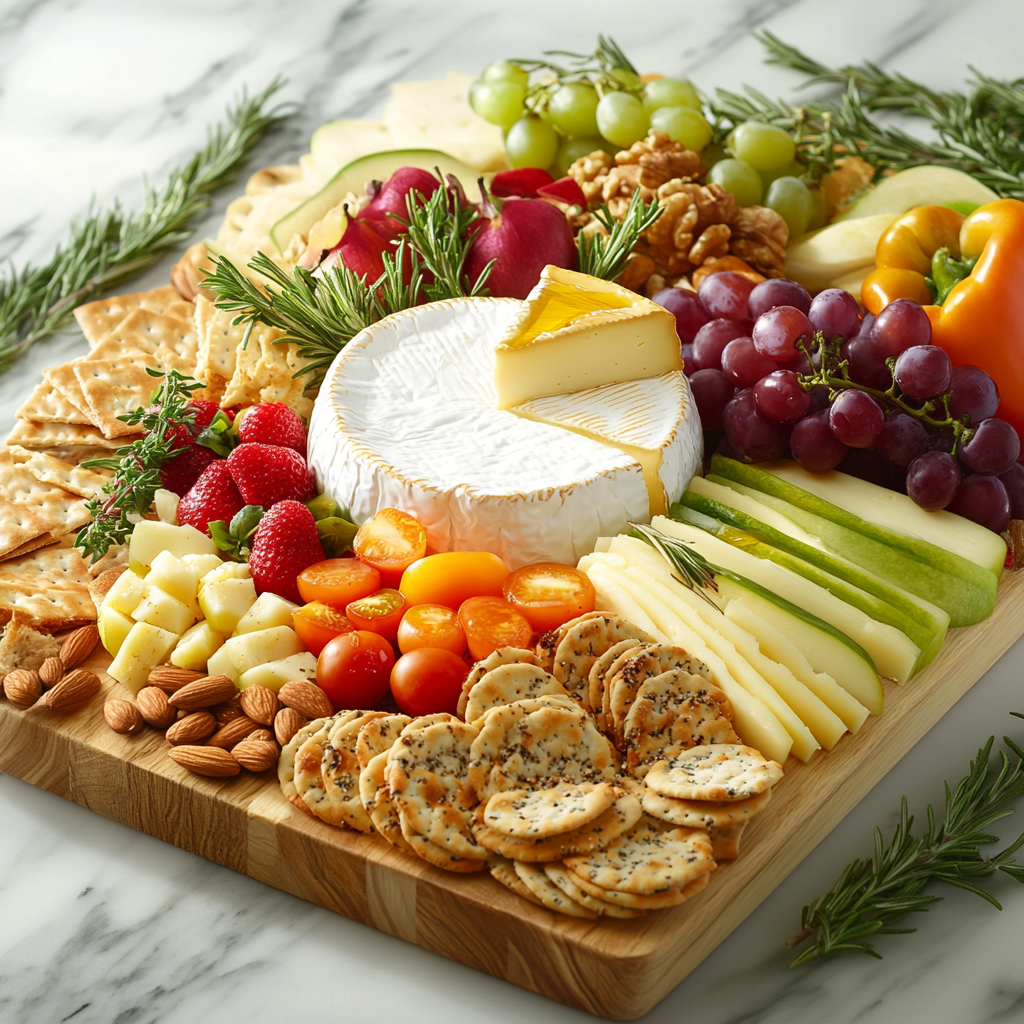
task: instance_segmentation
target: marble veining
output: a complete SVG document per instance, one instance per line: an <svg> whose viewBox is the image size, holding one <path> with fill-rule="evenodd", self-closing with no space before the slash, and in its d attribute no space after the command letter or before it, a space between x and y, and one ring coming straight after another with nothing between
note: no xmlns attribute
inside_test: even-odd
<svg viewBox="0 0 1024 1024"><path fill-rule="evenodd" d="M750 31L766 27L831 63L870 59L944 87L956 87L969 63L996 75L1019 76L1024 6L1013 0L865 0L855 5L826 0L650 0L646 3L521 0L515 5L487 0L389 0L305 3L289 0L209 3L201 0L0 0L0 259L43 261L89 201L138 203L143 174L156 181L192 150L243 85L257 90L278 73L289 79L282 98L301 104L298 114L259 146L250 168L296 159L315 125L333 117L372 115L394 80L436 77L451 69L475 71L494 58L531 55L545 48L590 50L597 32L611 33L642 68L692 75L703 88L749 84L775 94L793 87L790 73L763 65ZM198 1019L256 1022L322 1018L359 1020L565 1022L586 1016L417 949L133 831L6 776L0 776L0 1024L190 1024ZM884 961L851 956L790 972L783 941L799 928L799 907L830 886L849 858L870 854L874 824L891 833L903 793L920 815L927 801L942 801L941 779L958 780L981 742L992 733L1024 739L1024 725L1006 713L1024 707L1020 687L1024 643L1017 645L887 776L735 933L649 1015L651 1022L714 1024L872 1024L925 1019L971 1024L1024 1021L1024 975L1019 954L1024 888L1005 876L992 881L1004 913L959 890L911 922L919 934L879 939ZM71 330L36 347L0 379L0 430L8 431L15 409L44 368L86 350L84 339ZM174 256L168 256L131 287L164 283ZM212 233L231 194L220 194L197 233Z"/></svg>

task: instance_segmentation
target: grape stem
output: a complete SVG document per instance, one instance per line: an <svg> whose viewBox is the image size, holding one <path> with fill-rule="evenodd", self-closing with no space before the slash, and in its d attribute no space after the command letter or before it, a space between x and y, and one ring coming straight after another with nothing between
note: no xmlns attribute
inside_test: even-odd
<svg viewBox="0 0 1024 1024"><path fill-rule="evenodd" d="M967 425L967 415L958 420L951 415L949 407L952 395L951 390L925 401L920 407L909 403L904 397L895 379L894 370L895 359L891 356L885 361L893 383L884 391L851 380L849 376L849 362L840 356L840 347L845 340L841 335L826 340L821 331L813 334L813 345L817 353L821 355L821 366L812 373L797 375L801 387L809 393L815 386L824 385L829 388L829 401L833 401L841 391L857 390L869 395L884 406L897 409L929 426L939 429L950 428L953 433L952 449L950 453L954 456L971 438L975 431ZM803 339L799 339L797 345L813 368L815 360ZM941 406L945 416L941 420L930 414Z"/></svg>

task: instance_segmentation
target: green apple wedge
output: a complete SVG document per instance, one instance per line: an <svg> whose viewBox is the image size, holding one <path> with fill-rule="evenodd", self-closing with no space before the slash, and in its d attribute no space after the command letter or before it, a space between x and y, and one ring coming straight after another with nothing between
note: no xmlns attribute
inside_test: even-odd
<svg viewBox="0 0 1024 1024"><path fill-rule="evenodd" d="M894 585L843 557L796 539L730 504L729 498L734 492L722 486L697 477L681 498L681 504L719 521L725 526L735 528L765 544L819 569L870 595L894 609L906 620L917 624L919 629L912 631L904 629L922 649L922 667L937 654L949 626L949 616L943 609ZM890 619L879 615L862 603L863 610L902 629L899 619ZM807 576L797 562L787 559L784 564ZM723 539L731 539L725 533L721 533Z"/></svg>
<svg viewBox="0 0 1024 1024"><path fill-rule="evenodd" d="M952 627L978 623L992 613L998 577L987 567L960 554L879 519L882 509L875 509L875 521L869 521L851 509L834 502L837 497L860 511L860 507L842 492L848 485L853 495L863 495L868 505L875 485L867 484L867 492L854 485L866 483L843 474L806 474L806 478L830 476L842 478L823 494L811 493L810 487L819 487L821 481L797 477L808 489L784 475L790 472L784 463L751 466L718 456L712 457L710 480L756 499L820 540L829 549L915 595L936 604L949 614ZM890 512L890 521L899 521L899 512ZM1005 551L1005 545L995 534L990 534ZM783 470L780 474L763 467L769 466ZM968 522L954 516L961 524Z"/></svg>
<svg viewBox="0 0 1024 1024"><path fill-rule="evenodd" d="M999 199L997 194L967 173L951 168L933 165L923 165L904 170L880 180L878 184L866 191L836 222L843 222L888 213L901 215L919 205L942 205L958 202L964 202L982 205Z"/></svg>

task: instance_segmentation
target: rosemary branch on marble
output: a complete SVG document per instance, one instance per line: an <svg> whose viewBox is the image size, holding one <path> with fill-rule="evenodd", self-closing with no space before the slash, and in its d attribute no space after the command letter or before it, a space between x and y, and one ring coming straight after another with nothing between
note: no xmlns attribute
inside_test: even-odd
<svg viewBox="0 0 1024 1024"><path fill-rule="evenodd" d="M994 764L991 757L994 738L990 738L970 765L970 770L953 791L945 784L945 817L937 822L932 806L927 807L927 829L923 835L915 836L905 796L902 801L900 821L889 844L885 846L880 829L875 830L875 857L855 860L846 867L834 887L802 910L802 930L786 944L791 948L810 941L791 966L849 951L859 951L881 959L870 939L879 934L907 934L917 929L894 927L911 912L923 912L943 897L923 891L932 882L944 882L975 894L1002 910L996 897L977 883L1000 871L1024 884L1024 864L1017 863L1012 856L1024 843L1024 834L995 855L982 855L981 848L998 842L998 837L987 832L991 825L1013 813L1012 800L1024 793L1024 749L1008 737L1003 738L1013 757L1001 750Z"/></svg>
<svg viewBox="0 0 1024 1024"><path fill-rule="evenodd" d="M206 147L195 153L185 165L173 171L161 191L147 186L142 209L127 214L116 201L110 209L99 209L93 204L83 219L71 225L69 236L46 265L0 269L0 373L6 370L14 360L36 342L55 332L68 321L75 307L145 269L170 248L189 237L193 220L210 206L210 195L231 180L258 139L287 113L283 106L265 109L269 100L284 83L277 79L251 98L244 91L236 104L228 109L226 121L209 130Z"/></svg>

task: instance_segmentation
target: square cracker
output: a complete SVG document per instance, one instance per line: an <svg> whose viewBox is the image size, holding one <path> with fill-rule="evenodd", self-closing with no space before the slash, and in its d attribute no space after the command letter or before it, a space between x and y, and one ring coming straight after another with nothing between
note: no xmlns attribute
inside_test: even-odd
<svg viewBox="0 0 1024 1024"><path fill-rule="evenodd" d="M90 413L105 437L113 439L138 433L138 426L126 423L118 417L148 404L150 397L159 385L159 380L147 373L147 366L157 368L153 357L139 352L133 356L126 355L117 360L88 359L73 363L74 371L90 409Z"/></svg>
<svg viewBox="0 0 1024 1024"><path fill-rule="evenodd" d="M87 402L74 371L72 362L49 368L43 370L43 377L72 405L76 408L95 425L95 421L91 417Z"/></svg>
<svg viewBox="0 0 1024 1024"><path fill-rule="evenodd" d="M15 464L24 466L38 481L56 486L86 498L92 498L101 492L110 474L95 472L41 452L33 452L19 446L9 446L8 450Z"/></svg>
<svg viewBox="0 0 1024 1024"><path fill-rule="evenodd" d="M88 586L94 581L79 550L69 544L51 546L20 558L0 563L0 583L16 584L33 580L42 587L64 589Z"/></svg>
<svg viewBox="0 0 1024 1024"><path fill-rule="evenodd" d="M117 296L110 296L77 307L74 311L75 317L90 346L95 346L105 334L112 330L130 313L140 308L163 314L171 305L182 300L174 286L167 285L147 291Z"/></svg>
<svg viewBox="0 0 1024 1024"><path fill-rule="evenodd" d="M44 422L49 422L90 425L92 421L79 409L75 406L48 381L44 380L38 384L17 412L16 416L21 419L28 419Z"/></svg>
<svg viewBox="0 0 1024 1024"><path fill-rule="evenodd" d="M89 624L96 620L96 609L87 587L73 584L60 588L54 587L34 578L30 572L25 572L24 579L17 582L0 581L0 624L7 623L17 612L24 623L43 632L58 632Z"/></svg>
<svg viewBox="0 0 1024 1024"><path fill-rule="evenodd" d="M88 359L114 359L131 350L140 350L153 356L160 364L191 374L195 369L197 353L197 339L192 318L184 319L157 313L144 309L139 309L130 313L112 330L98 341Z"/></svg>
<svg viewBox="0 0 1024 1024"><path fill-rule="evenodd" d="M85 525L91 518L85 502L81 497L58 486L40 481L22 464L16 463L10 450L5 449L0 452L0 498L24 508L46 523L46 529L58 536Z"/></svg>
<svg viewBox="0 0 1024 1024"><path fill-rule="evenodd" d="M216 308L214 304L202 295L197 295L195 307L195 326L198 343L195 377L206 384L205 392L200 393L208 399L220 402L235 372L237 350L244 335L244 325L233 325L234 314Z"/></svg>
<svg viewBox="0 0 1024 1024"><path fill-rule="evenodd" d="M51 524L28 507L16 502L0 498L0 558L30 550L33 542L47 543L51 538Z"/></svg>
<svg viewBox="0 0 1024 1024"><path fill-rule="evenodd" d="M106 438L97 427L51 423L19 419L6 441L6 445L15 445L34 450L61 449L102 449L108 451L115 450L130 442L134 437L121 438L114 440Z"/></svg>
<svg viewBox="0 0 1024 1024"><path fill-rule="evenodd" d="M283 402L288 404L302 396L306 384L302 379L296 380L294 375L305 363L294 344L275 344L285 334L280 330L257 324L252 330L247 346L237 348L234 374L228 383L221 401L223 406L248 405L263 402Z"/></svg>

